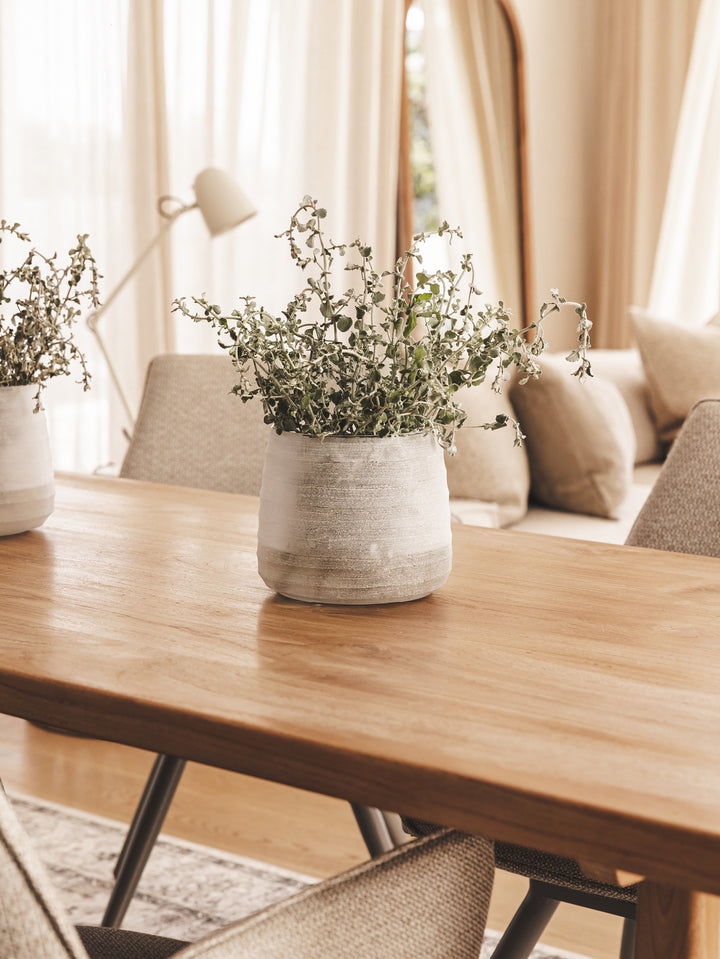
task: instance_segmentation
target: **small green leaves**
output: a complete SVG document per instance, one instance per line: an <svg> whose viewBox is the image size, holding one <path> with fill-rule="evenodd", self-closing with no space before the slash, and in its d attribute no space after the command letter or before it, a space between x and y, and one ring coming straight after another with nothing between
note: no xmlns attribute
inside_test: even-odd
<svg viewBox="0 0 720 959"><path fill-rule="evenodd" d="M239 305L227 316L203 297L176 301L174 308L195 321L208 322L216 328L221 346L229 350L240 379L234 391L245 401L260 396L266 421L278 431L294 431L316 436L387 436L416 432L434 433L442 445L453 451L455 430L464 425L467 414L454 397L459 389L482 383L492 368L493 386L498 392L511 367L518 369L522 381L540 375L536 357L546 349L541 320L567 303L555 290L540 312L540 321L518 331L503 303L482 303L471 255L462 254L460 271L422 271L420 244L427 236L420 234L391 270L379 274L372 266L372 248L357 238L349 243L334 243L323 231L328 212L307 195L291 217L289 229L279 235L287 240L291 257L303 274L304 285L278 316L266 312L251 296L240 297ZM572 304L578 316L578 345L569 358L578 363L577 376L588 373L589 324L584 305ZM519 425L501 413L490 424L475 424L491 430L512 426L516 443L523 439ZM333 281L341 270L353 272L354 285L340 293L333 291ZM437 233L449 242L463 235L444 221ZM410 263L416 266L415 288L408 281Z"/></svg>
<svg viewBox="0 0 720 959"><path fill-rule="evenodd" d="M87 244L88 234L78 234L76 244L68 252L68 262L64 267L59 265L57 253L45 255L33 248L21 251L17 266L0 271L0 303L12 304L10 313L0 313L0 386L37 384L36 409L40 409L40 392L45 382L56 376L70 374L73 361L80 363L82 387L88 390L90 381L84 355L72 341L72 327L84 308L99 307L98 285L99 275L95 261ZM20 230L19 224L1 220L0 225L0 243L10 237L22 242L30 242L30 237Z"/></svg>
<svg viewBox="0 0 720 959"><path fill-rule="evenodd" d="M403 333L406 340L410 335L417 327L417 316L415 312L411 311L408 315L404 326Z"/></svg>

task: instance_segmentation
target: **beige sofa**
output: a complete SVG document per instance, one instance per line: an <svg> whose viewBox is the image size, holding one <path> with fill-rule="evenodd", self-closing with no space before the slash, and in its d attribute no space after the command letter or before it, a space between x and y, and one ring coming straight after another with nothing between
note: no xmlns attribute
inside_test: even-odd
<svg viewBox="0 0 720 959"><path fill-rule="evenodd" d="M488 423L500 412L516 417L527 437L523 447L514 447L510 430L485 431L466 426L458 432L458 456L448 458L448 480L454 517L460 522L608 542L623 542L659 472L663 458L694 404L705 397L720 397L720 314L702 325L681 319L674 322L633 309L629 316L637 349L590 351L593 377L580 383L562 356L545 354L540 360L544 375L523 385L512 381L501 397L484 386L468 391L462 399L469 414L468 424Z"/></svg>
<svg viewBox="0 0 720 959"><path fill-rule="evenodd" d="M468 425L491 421L499 411L517 418L527 438L522 447L514 446L510 429L487 431L465 426L457 434L457 455L446 458L453 518L462 523L607 542L623 543L660 470L666 445L660 441L643 361L637 349L591 351L593 377L580 383L562 355L548 354L542 359L543 377L525 384L511 383L500 398L484 386L466 394L462 401L469 413Z"/></svg>

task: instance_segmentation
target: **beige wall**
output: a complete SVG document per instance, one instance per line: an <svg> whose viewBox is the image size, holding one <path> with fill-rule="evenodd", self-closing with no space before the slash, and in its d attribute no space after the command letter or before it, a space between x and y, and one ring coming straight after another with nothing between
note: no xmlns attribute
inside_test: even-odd
<svg viewBox="0 0 720 959"><path fill-rule="evenodd" d="M585 300L596 323L596 346L623 345L625 307L646 298L683 84L699 0L513 0L525 45L535 301L539 304L553 286L569 299ZM552 349L561 349L573 342L574 319L571 315L548 329Z"/></svg>

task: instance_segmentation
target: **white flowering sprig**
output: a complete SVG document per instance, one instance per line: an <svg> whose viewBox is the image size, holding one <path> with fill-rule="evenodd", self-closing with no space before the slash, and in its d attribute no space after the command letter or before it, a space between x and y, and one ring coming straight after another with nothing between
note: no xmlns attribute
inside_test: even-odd
<svg viewBox="0 0 720 959"><path fill-rule="evenodd" d="M471 255L463 255L459 271L422 272L421 244L428 236L420 233L390 271L380 273L374 268L372 248L359 240L346 244L329 241L322 228L327 212L307 195L291 219L289 229L278 236L288 239L291 257L306 277L305 284L277 317L249 296L240 296L238 307L227 313L204 297L176 300L174 308L198 322L209 322L217 331L220 345L229 351L240 376L234 391L245 401L260 395L265 409L265 421L277 430L319 436L389 436L417 432L434 433L442 445L452 450L455 431L464 424L467 413L455 400L457 389L482 383L490 372L497 392L513 368L525 379L541 374L536 357L546 349L541 320L567 303L555 290L550 303L542 306L540 320L519 331L513 327L510 313L501 302L494 306L482 302ZM573 304L580 315L578 348L573 353L581 376L590 371L587 356L589 323L584 305ZM337 293L333 285L341 263L357 282ZM520 442L520 426L502 413L482 427L493 430L511 423ZM461 233L444 222L436 233L450 242ZM415 287L406 281L411 262L415 269Z"/></svg>
<svg viewBox="0 0 720 959"><path fill-rule="evenodd" d="M19 265L0 271L0 386L13 386L37 384L36 409L40 408L40 394L46 381L56 376L70 374L72 363L79 362L81 373L80 382L85 390L89 389L90 376L84 355L72 340L72 328L84 306L95 308L99 305L98 282L100 278L94 258L87 244L87 235L77 235L77 245L69 250L67 263L60 265L56 253L47 256L32 248L21 255ZM29 236L21 230L19 224L0 220L0 244L9 236L23 244L31 242Z"/></svg>

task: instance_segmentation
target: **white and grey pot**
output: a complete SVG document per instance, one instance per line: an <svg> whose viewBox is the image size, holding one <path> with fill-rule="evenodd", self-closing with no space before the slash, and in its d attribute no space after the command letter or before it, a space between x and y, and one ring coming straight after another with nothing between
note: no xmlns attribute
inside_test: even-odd
<svg viewBox="0 0 720 959"><path fill-rule="evenodd" d="M41 526L54 509L54 482L48 430L44 412L34 412L38 385L0 386L0 536L11 535Z"/></svg>
<svg viewBox="0 0 720 959"><path fill-rule="evenodd" d="M367 604L401 602L422 598L444 584L451 570L451 536L449 498L443 451L433 435L414 434L392 437L332 437L321 439L297 433L272 433L267 447L261 488L258 542L258 568L264 583L284 596L303 601L336 604Z"/></svg>

